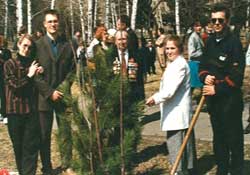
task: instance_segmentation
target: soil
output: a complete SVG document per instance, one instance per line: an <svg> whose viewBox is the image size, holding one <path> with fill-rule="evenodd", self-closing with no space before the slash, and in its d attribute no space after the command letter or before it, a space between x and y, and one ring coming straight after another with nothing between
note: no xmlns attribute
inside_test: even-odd
<svg viewBox="0 0 250 175"><path fill-rule="evenodd" d="M144 136L142 139L138 148L138 152L135 160L135 165L133 173L135 175L165 175L169 172L171 167L168 161L167 156L168 155L167 150L165 143L165 138L159 137L155 137L153 138ZM212 142L206 141L196 140L197 153L198 163L198 174L203 175L214 175L216 168L213 154L212 149ZM17 171L16 169L12 145L9 138L6 125L0 123L0 141L1 145L0 150L0 169L5 168L11 171ZM152 75L147 77L147 81L145 85L146 91L146 96L148 97L158 90L161 73L159 70L156 75ZM55 136L55 129L52 136L52 162L54 167L60 166L60 157L57 146ZM244 96L245 101L249 102L250 98L250 82L249 84L250 76L250 68L247 67L243 86ZM245 145L245 158L244 165L245 171L244 175L250 175L250 145ZM41 164L39 159L39 163L37 171L37 175L41 175L41 170L40 172Z"/></svg>

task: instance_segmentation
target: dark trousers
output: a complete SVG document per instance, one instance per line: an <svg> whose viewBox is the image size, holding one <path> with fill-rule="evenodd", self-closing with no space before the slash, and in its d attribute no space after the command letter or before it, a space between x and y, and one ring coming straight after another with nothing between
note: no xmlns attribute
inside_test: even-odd
<svg viewBox="0 0 250 175"><path fill-rule="evenodd" d="M209 110L213 133L213 144L215 157L218 168L217 169L217 175L226 175L230 171L232 175L242 175L243 171L244 155L244 140L243 136L242 115L242 102L240 97L234 96L232 97L228 96L227 98L223 99L216 98L216 102L212 103L208 103L208 110Z"/></svg>
<svg viewBox="0 0 250 175"><path fill-rule="evenodd" d="M20 175L35 175L36 173L37 163L38 153L40 141L38 117L35 115L27 115L13 114L9 114L11 115L7 115L8 119L8 130L13 146L15 157L17 168L19 172Z"/></svg>
<svg viewBox="0 0 250 175"><path fill-rule="evenodd" d="M40 150L40 154L42 165L42 172L46 173L51 171L52 167L51 158L51 139L51 135L53 120L53 113L52 111L48 111L44 112L45 111L39 111L39 116L41 131L41 139Z"/></svg>
<svg viewBox="0 0 250 175"><path fill-rule="evenodd" d="M153 62L151 62L146 65L147 73L149 74L153 73L154 75L156 72L155 63Z"/></svg>
<svg viewBox="0 0 250 175"><path fill-rule="evenodd" d="M61 152L61 157L62 167L65 168L69 167L71 162L72 156L72 140L71 129L72 111L68 111L64 108L63 107L61 108L56 108L56 116L58 127L58 138L57 138L60 154ZM45 111L41 111L39 112L41 131L42 140L41 142L40 153L42 164L42 170L43 172L47 172L51 171L52 167L51 158L51 136L53 121L53 111L48 112L50 111L43 112Z"/></svg>
<svg viewBox="0 0 250 175"><path fill-rule="evenodd" d="M4 81L1 81L0 79L0 114L4 116L5 118L5 107L6 109L5 105L6 101L5 103L5 98L4 85Z"/></svg>

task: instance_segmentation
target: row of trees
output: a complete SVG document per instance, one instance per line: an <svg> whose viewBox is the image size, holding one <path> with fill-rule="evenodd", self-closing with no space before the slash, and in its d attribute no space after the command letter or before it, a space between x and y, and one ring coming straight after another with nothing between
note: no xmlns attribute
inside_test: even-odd
<svg viewBox="0 0 250 175"><path fill-rule="evenodd" d="M233 24L248 25L249 17L249 6L250 0L181 0L104 0L54 0L0 0L0 27L0 34L4 34L5 37L15 36L21 26L27 26L28 32L32 34L32 31L42 27L42 13L45 9L52 8L59 9L64 19L64 26L67 25L69 30L72 34L76 30L80 30L87 34L87 36L83 35L83 39L89 41L91 40L93 32L93 28L101 22L104 23L107 28L115 28L116 21L119 15L126 14L131 17L131 26L134 30L136 28L149 30L149 29L166 26L168 24L179 34L189 27L195 18L201 18L203 23L207 23L209 16L208 10L209 11L211 4L221 1L225 2L230 8L233 16L232 21Z"/></svg>

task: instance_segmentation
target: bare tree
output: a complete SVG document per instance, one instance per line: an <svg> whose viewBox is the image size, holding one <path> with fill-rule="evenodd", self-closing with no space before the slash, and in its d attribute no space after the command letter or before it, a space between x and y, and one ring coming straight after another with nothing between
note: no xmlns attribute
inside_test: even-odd
<svg viewBox="0 0 250 175"><path fill-rule="evenodd" d="M27 17L28 29L28 33L31 34L32 32L32 23L31 19L32 21L31 7L31 0L27 0Z"/></svg>
<svg viewBox="0 0 250 175"><path fill-rule="evenodd" d="M111 27L110 20L111 15L110 10L111 9L110 6L110 0L105 0L105 25L108 29L109 28Z"/></svg>
<svg viewBox="0 0 250 175"><path fill-rule="evenodd" d="M247 10L246 15L247 13L247 17L246 20L247 18L246 23L246 27L249 27L249 18L250 14L249 16L250 11L250 7L249 3L250 5L250 0L248 0Z"/></svg>
<svg viewBox="0 0 250 175"><path fill-rule="evenodd" d="M129 1L127 0L126 3L126 12L127 16L130 16L130 8Z"/></svg>
<svg viewBox="0 0 250 175"><path fill-rule="evenodd" d="M8 7L8 0L4 0L5 7L5 11L4 24L4 37L7 38L8 30L8 16L9 12Z"/></svg>
<svg viewBox="0 0 250 175"><path fill-rule="evenodd" d="M73 1L71 0L69 0L70 6L70 15L71 29L71 34L73 37L75 29L74 28L74 19L73 6Z"/></svg>
<svg viewBox="0 0 250 175"><path fill-rule="evenodd" d="M175 0L175 16L176 30L177 35L180 36L180 23L179 8L179 0Z"/></svg>
<svg viewBox="0 0 250 175"><path fill-rule="evenodd" d="M132 8L131 21L131 27L134 31L135 29L136 22L137 8L138 0L133 0Z"/></svg>
<svg viewBox="0 0 250 175"><path fill-rule="evenodd" d="M51 9L55 9L55 0L51 0Z"/></svg>
<svg viewBox="0 0 250 175"><path fill-rule="evenodd" d="M116 28L117 14L116 7L115 3L111 3L111 8L112 22L112 28Z"/></svg>
<svg viewBox="0 0 250 175"><path fill-rule="evenodd" d="M94 7L94 27L98 26L97 25L97 14L98 4L98 0L95 0Z"/></svg>
<svg viewBox="0 0 250 175"><path fill-rule="evenodd" d="M90 42L92 38L93 28L93 11L94 7L93 0L88 0L88 13L87 11L88 17L88 42Z"/></svg>
<svg viewBox="0 0 250 175"><path fill-rule="evenodd" d="M81 22L82 36L83 41L86 41L85 32L85 28L84 17L84 13L82 0L78 0L79 5L80 17Z"/></svg>
<svg viewBox="0 0 250 175"><path fill-rule="evenodd" d="M17 25L17 31L21 30L20 29L23 25L23 13L22 2L24 1L20 0L17 0L16 3L16 11Z"/></svg>

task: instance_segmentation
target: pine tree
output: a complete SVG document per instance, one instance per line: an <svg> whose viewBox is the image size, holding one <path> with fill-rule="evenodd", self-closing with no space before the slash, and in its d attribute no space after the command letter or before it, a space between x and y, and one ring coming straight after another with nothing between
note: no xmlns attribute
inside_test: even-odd
<svg viewBox="0 0 250 175"><path fill-rule="evenodd" d="M93 60L96 67L91 69L87 67L78 66L77 74L74 74L73 82L71 88L71 97L66 100L65 103L72 104L73 114L74 112L74 125L72 129L74 147L76 151L74 158L74 167L80 175L89 174L96 174L101 175L105 174L116 175L120 174L121 161L120 146L120 123L119 119L120 113L120 103L119 99L120 93L120 75L113 75L112 64L110 61L112 57L112 48L108 51L98 53ZM138 102L131 102L129 95L130 91L128 80L123 80L124 85L123 112L124 119L123 123L124 127L124 156L126 171L129 172L132 166L132 159L136 152L136 147L140 139L140 125L138 119L138 117L142 115L141 104ZM96 115L98 124L95 123L94 119L95 113ZM101 153L102 159L99 158ZM98 130L96 130L97 124L98 126ZM98 136L100 140L98 144ZM99 135L95 132L99 132Z"/></svg>

